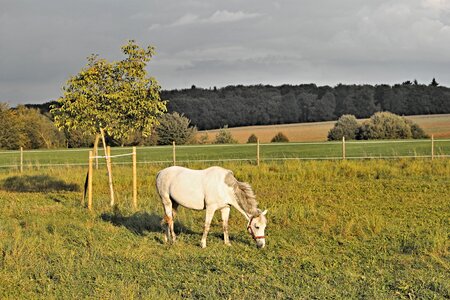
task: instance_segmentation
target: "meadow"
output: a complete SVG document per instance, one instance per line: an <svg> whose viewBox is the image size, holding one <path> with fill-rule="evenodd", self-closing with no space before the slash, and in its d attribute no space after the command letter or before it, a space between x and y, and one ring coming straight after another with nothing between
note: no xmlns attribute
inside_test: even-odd
<svg viewBox="0 0 450 300"><path fill-rule="evenodd" d="M351 159L371 158L420 157L431 157L431 140L387 140L383 141L346 141L346 158ZM325 159L342 159L342 142L319 142L317 143L268 143L260 145L260 160L265 161L298 159L302 160ZM257 144L233 144L231 145L190 145L176 146L176 160L181 163L190 163L201 161L207 162L242 161L255 162L257 150ZM88 161L88 154L91 149L52 149L48 150L28 150L23 153L23 163L25 169L62 165L66 166L73 165L86 165ZM137 147L137 164L149 164L173 162L172 146L154 146L152 147ZM0 168L16 168L20 163L20 151L1 151L0 156ZM434 143L434 155L439 156L450 156L450 139L436 139ZM130 154L132 150L130 147L112 147L111 151L112 155L123 155ZM121 156L113 158L113 164L131 164L131 156ZM99 164L104 164L104 160L99 158ZM101 148L98 155L104 155Z"/></svg>
<svg viewBox="0 0 450 300"><path fill-rule="evenodd" d="M154 185L155 173L168 164L138 165L139 190L137 211L131 208L131 170L129 166L115 166L113 171L118 206L109 208L106 169L102 167L94 173L94 209L90 213L81 203L82 186L87 168L66 166L28 169L23 174L11 169L0 169L0 299L35 298L152 299L157 297L199 299L356 299L441 299L450 297L450 179L450 160L442 158L432 161L428 159L295 161L279 162L263 162L259 167L245 162L226 162L221 165L234 171L236 178L252 183L261 209L268 209L267 246L258 250L245 230L246 222L233 208L230 219L231 248L223 245L220 213L214 217L206 250L199 247L205 213L180 208L175 228L179 238L175 245L164 244L161 226L162 209ZM187 163L192 168L208 167L209 163Z"/></svg>

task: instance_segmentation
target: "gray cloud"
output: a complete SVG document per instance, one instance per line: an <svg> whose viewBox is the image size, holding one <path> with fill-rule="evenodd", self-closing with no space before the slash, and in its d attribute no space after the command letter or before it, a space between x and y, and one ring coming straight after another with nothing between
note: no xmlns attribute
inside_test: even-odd
<svg viewBox="0 0 450 300"><path fill-rule="evenodd" d="M88 55L95 53L112 60L120 58L120 46L130 39L135 39L142 45L156 45L157 53L149 67L149 72L157 78L165 89L189 87L193 84L206 87L234 84L295 84L312 82L331 85L339 83L396 83L416 78L421 82L429 83L434 76L441 84L450 85L450 50L450 0L375 0L371 1L351 0L302 1L290 0L277 1L259 0L202 1L198 0L140 0L130 1L88 0L72 1L54 0L32 1L0 0L0 102L6 101L13 105L17 103L37 103L55 99L61 95L61 88L70 75L76 74L85 63Z"/></svg>

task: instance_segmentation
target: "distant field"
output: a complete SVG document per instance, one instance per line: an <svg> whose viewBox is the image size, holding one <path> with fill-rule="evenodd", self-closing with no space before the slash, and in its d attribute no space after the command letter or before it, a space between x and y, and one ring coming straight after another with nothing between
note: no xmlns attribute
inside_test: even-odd
<svg viewBox="0 0 450 300"><path fill-rule="evenodd" d="M234 138L238 140L239 143L246 143L248 138L252 134L258 136L261 142L265 143L269 142L277 133L281 131L288 137L291 142L318 141L326 141L328 132L334 125L336 121L329 121L327 122L301 123L295 124L270 125L266 126L252 126L231 128L230 130ZM450 114L442 114L440 115L407 116L406 118L410 119L419 124L429 135L434 134L435 138L450 138ZM209 130L208 133L210 140L214 140L218 130ZM205 133L202 130L199 135ZM358 120L361 122L364 120Z"/></svg>

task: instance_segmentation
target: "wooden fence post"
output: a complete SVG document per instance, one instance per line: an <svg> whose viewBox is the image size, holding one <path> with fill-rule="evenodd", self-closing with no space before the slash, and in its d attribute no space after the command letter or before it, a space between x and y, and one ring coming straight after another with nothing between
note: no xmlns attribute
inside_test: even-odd
<svg viewBox="0 0 450 300"><path fill-rule="evenodd" d="M431 159L434 160L434 135L431 135Z"/></svg>
<svg viewBox="0 0 450 300"><path fill-rule="evenodd" d="M112 173L111 158L111 150L110 146L107 146L106 149L106 160L108 172L108 177L110 189L110 193L111 201L110 203L111 207L114 206L115 202L115 199L113 189Z"/></svg>
<svg viewBox="0 0 450 300"><path fill-rule="evenodd" d="M92 208L92 187L93 169L93 151L89 151L89 158L88 177L88 188L87 186L88 192L88 208L91 212Z"/></svg>
<svg viewBox="0 0 450 300"><path fill-rule="evenodd" d="M133 189L133 208L136 209L137 209L137 165L136 147L133 147L132 154L132 163Z"/></svg>
<svg viewBox="0 0 450 300"><path fill-rule="evenodd" d="M259 137L257 140L257 156L256 158L257 166L261 165L260 164L260 146Z"/></svg>
<svg viewBox="0 0 450 300"><path fill-rule="evenodd" d="M173 166L177 165L176 164L176 145L174 140L173 142Z"/></svg>
<svg viewBox="0 0 450 300"><path fill-rule="evenodd" d="M22 174L23 170L23 147L20 147L20 171Z"/></svg>
<svg viewBox="0 0 450 300"><path fill-rule="evenodd" d="M343 136L342 139L342 159L346 159L346 149L345 140L345 136Z"/></svg>

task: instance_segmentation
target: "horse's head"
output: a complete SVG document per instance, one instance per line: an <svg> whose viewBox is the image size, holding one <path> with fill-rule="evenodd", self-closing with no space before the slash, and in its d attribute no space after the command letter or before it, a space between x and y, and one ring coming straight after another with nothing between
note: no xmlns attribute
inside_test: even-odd
<svg viewBox="0 0 450 300"><path fill-rule="evenodd" d="M259 214L256 216L251 217L247 227L247 229L255 241L258 248L263 248L265 245L265 237L264 232L267 224L267 220L265 216L267 212L267 210L266 210L262 212L259 209Z"/></svg>

